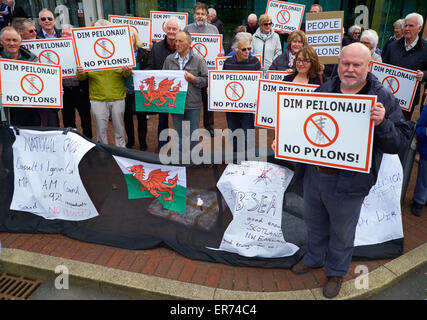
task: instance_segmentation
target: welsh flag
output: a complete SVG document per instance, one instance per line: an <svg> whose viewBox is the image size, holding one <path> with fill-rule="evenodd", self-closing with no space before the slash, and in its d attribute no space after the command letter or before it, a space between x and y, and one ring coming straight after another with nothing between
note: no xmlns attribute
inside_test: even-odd
<svg viewBox="0 0 427 320"><path fill-rule="evenodd" d="M184 77L185 71L161 70L153 70L145 71L135 70L133 73L133 77L135 92L135 111L152 112L161 112L168 113L183 114L187 92L188 83Z"/></svg>
<svg viewBox="0 0 427 320"><path fill-rule="evenodd" d="M113 156L123 173L128 187L128 195L129 199L149 198L154 197L160 202L165 209L185 213L186 205L186 171L185 167L168 166L143 162L127 158L117 156Z"/></svg>

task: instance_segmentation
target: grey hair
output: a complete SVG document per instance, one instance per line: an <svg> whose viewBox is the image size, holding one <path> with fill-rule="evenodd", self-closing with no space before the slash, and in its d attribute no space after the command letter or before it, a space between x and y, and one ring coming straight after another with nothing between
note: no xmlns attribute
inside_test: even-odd
<svg viewBox="0 0 427 320"><path fill-rule="evenodd" d="M99 19L98 22L97 20L94 26L97 27L104 26L108 26L112 24L107 20L103 19Z"/></svg>
<svg viewBox="0 0 427 320"><path fill-rule="evenodd" d="M360 38L361 39L365 37L369 39L370 44L374 47L373 48L374 51L377 46L379 37L376 31L371 29L366 29L368 30L363 31Z"/></svg>
<svg viewBox="0 0 427 320"><path fill-rule="evenodd" d="M54 13L50 10L46 8L43 8L39 13L39 19L41 14L41 13L46 12L51 13L53 18L55 19L55 17Z"/></svg>
<svg viewBox="0 0 427 320"><path fill-rule="evenodd" d="M360 31L362 30L361 26L355 25L351 26L348 30L348 34L351 36L352 36L355 30L358 29Z"/></svg>
<svg viewBox="0 0 427 320"><path fill-rule="evenodd" d="M238 32L234 37L232 43L232 49L236 49L238 47L238 43L243 40L246 41L252 42L252 36L250 33L246 32Z"/></svg>
<svg viewBox="0 0 427 320"><path fill-rule="evenodd" d="M22 42L22 38L18 31L18 29L17 31L14 27L8 26L4 27L0 32L0 39L2 39L5 32L16 32L18 36L20 42L21 40Z"/></svg>
<svg viewBox="0 0 427 320"><path fill-rule="evenodd" d="M65 24L62 26L62 30L67 29L72 29L75 27L73 25L69 24Z"/></svg>
<svg viewBox="0 0 427 320"><path fill-rule="evenodd" d="M393 23L393 27L396 27L394 26L399 25L403 31L404 27L404 23L405 25L404 19L399 19L397 20Z"/></svg>
<svg viewBox="0 0 427 320"><path fill-rule="evenodd" d="M418 22L418 27L422 27L424 22L423 17L423 16L417 13L412 13L408 14L405 18L405 20L408 19L415 17L417 18Z"/></svg>
<svg viewBox="0 0 427 320"><path fill-rule="evenodd" d="M213 15L217 16L217 13L215 9L213 8L209 8L208 11L209 14L213 14Z"/></svg>
<svg viewBox="0 0 427 320"><path fill-rule="evenodd" d="M175 17L172 17L166 21L165 26L170 22L175 21L178 27L179 30L180 28L180 24L179 20Z"/></svg>

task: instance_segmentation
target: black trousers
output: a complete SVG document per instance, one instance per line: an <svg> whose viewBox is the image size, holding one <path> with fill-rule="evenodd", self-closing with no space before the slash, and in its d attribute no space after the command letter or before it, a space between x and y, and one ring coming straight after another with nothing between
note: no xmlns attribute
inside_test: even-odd
<svg viewBox="0 0 427 320"><path fill-rule="evenodd" d="M125 112L124 116L125 130L128 138L127 147L132 147L135 143L135 135L133 119L135 100L135 94L127 94L125 100ZM145 150L147 147L146 141L147 131L147 113L143 112L136 112L138 124L138 137L140 145L140 150Z"/></svg>
<svg viewBox="0 0 427 320"><path fill-rule="evenodd" d="M38 108L29 108L11 107L10 109L9 107L10 115L10 123L11 125L22 126L40 126L41 124L41 120Z"/></svg>
<svg viewBox="0 0 427 320"><path fill-rule="evenodd" d="M63 104L62 114L63 118L63 124L65 128L70 127L76 128L75 117L75 110L77 109L81 120L81 124L83 133L87 138L92 139L92 130L90 108L89 92L87 82L80 82L80 86L67 87L69 86L64 86Z"/></svg>
<svg viewBox="0 0 427 320"><path fill-rule="evenodd" d="M203 106L203 126L207 129L213 129L214 121L214 112L212 111L208 111L208 100L207 87L205 87L201 89L202 100Z"/></svg>

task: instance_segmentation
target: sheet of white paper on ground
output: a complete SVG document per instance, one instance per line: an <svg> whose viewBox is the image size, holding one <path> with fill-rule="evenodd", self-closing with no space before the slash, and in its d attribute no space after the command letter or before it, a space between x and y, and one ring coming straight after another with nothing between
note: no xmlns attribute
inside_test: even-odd
<svg viewBox="0 0 427 320"><path fill-rule="evenodd" d="M220 247L213 250L222 250L248 257L281 257L290 256L299 250L297 246L286 241L282 232L282 213L283 195L293 176L293 172L285 167L265 162L245 161L239 165L229 164L223 173L217 185L233 215L233 219L224 233Z"/></svg>
<svg viewBox="0 0 427 320"><path fill-rule="evenodd" d="M41 131L20 129L13 146L14 172L14 191L10 209L29 212L51 220L56 219L79 221L89 219L99 215L88 194L81 180L78 168L79 162L83 157L95 144L72 132L65 134L61 131Z"/></svg>
<svg viewBox="0 0 427 320"><path fill-rule="evenodd" d="M356 228L355 246L369 245L386 242L395 239L403 238L403 232L400 199L402 187L403 175L402 165L397 155L384 154L380 168L377 181L365 198L362 206L358 224Z"/></svg>

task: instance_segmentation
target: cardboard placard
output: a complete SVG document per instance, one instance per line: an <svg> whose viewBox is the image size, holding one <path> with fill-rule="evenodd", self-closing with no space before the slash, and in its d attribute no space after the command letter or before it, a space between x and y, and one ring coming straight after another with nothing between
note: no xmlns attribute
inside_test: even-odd
<svg viewBox="0 0 427 320"><path fill-rule="evenodd" d="M258 82L262 76L262 71L215 71L209 70L208 95L209 96L208 111L244 112L255 113L256 109L256 105Z"/></svg>
<svg viewBox="0 0 427 320"><path fill-rule="evenodd" d="M370 110L376 102L376 96L364 95L350 95L312 92L312 93L289 92L285 93L277 93L277 101L276 146L275 154L276 158L322 166L330 167L347 170L368 173L371 165L374 123L370 119Z"/></svg>
<svg viewBox="0 0 427 320"><path fill-rule="evenodd" d="M29 62L4 59L0 59L0 91L2 94L2 105L5 107L16 107L59 108L63 108L62 93L62 84L61 67L59 66Z"/></svg>
<svg viewBox="0 0 427 320"><path fill-rule="evenodd" d="M271 129L275 129L276 125L277 109L277 92L311 92L315 90L319 85L304 84L291 82L282 82L266 80L261 79L259 82L258 91L257 106L256 110L255 123L256 126Z"/></svg>
<svg viewBox="0 0 427 320"><path fill-rule="evenodd" d="M174 17L178 19L179 23L179 27L182 31L188 23L188 13L180 12L176 12L154 11L150 11L151 27L150 36L151 34L151 41L159 41L163 40L166 34L165 24L170 18Z"/></svg>
<svg viewBox="0 0 427 320"><path fill-rule="evenodd" d="M218 34L191 34L192 42L191 46L192 46L193 53L203 58L206 62L209 69L215 69L216 60L215 59L222 50L222 35Z"/></svg>
<svg viewBox="0 0 427 320"><path fill-rule="evenodd" d="M382 84L385 87L390 90L399 101L400 108L406 111L410 112L412 107L413 102L416 92L418 84L416 77L417 72L412 70L399 67L387 64L372 61L371 63L370 72L374 74Z"/></svg>
<svg viewBox="0 0 427 320"><path fill-rule="evenodd" d="M321 64L336 64L341 51L343 34L344 11L331 11L330 12L310 13L306 13L305 31L307 38L307 44L315 49Z"/></svg>
<svg viewBox="0 0 427 320"><path fill-rule="evenodd" d="M285 77L288 75L293 73L294 72L278 71L272 70L268 70L266 79L268 80L275 81L284 81L284 77Z"/></svg>
<svg viewBox="0 0 427 320"><path fill-rule="evenodd" d="M138 35L142 42L142 48L150 50L151 38L150 34L151 28L151 19L146 18L134 17L123 16L113 15L109 15L109 22L113 25L128 25L134 28L138 31Z"/></svg>
<svg viewBox="0 0 427 320"><path fill-rule="evenodd" d="M61 66L62 74L62 78L70 78L76 76L76 64L75 60L74 53L73 43L71 38L55 38L53 39L46 39L24 40L22 41L21 46L22 46L33 53L38 57L38 62L45 64L51 64Z"/></svg>
<svg viewBox="0 0 427 320"><path fill-rule="evenodd" d="M135 67L135 59L130 30L128 25L115 26L80 28L72 29L72 37L75 49L75 55L76 63L82 67L86 71L93 71L115 69L124 66Z"/></svg>
<svg viewBox="0 0 427 320"><path fill-rule="evenodd" d="M266 13L272 20L273 25L272 28L277 30L281 30L287 33L291 33L300 29L303 16L305 8L305 5L291 3L280 1L272 0L268 0L266 11Z"/></svg>

